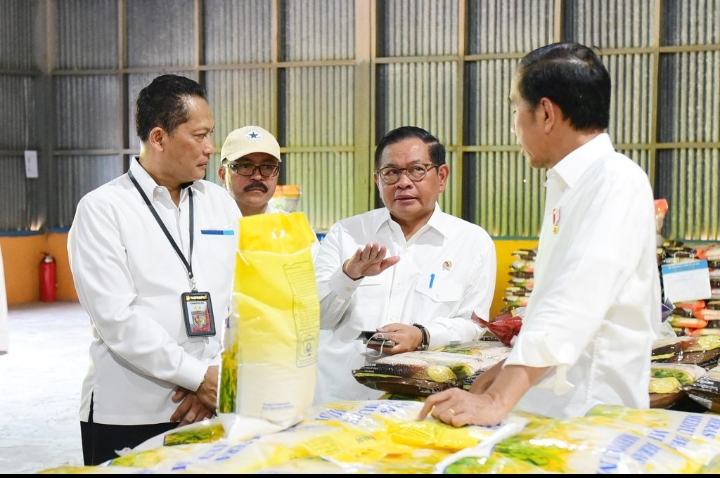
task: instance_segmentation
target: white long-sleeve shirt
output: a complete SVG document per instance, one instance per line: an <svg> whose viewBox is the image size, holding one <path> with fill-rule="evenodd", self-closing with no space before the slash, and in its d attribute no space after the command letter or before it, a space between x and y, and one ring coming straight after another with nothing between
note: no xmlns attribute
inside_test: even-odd
<svg viewBox="0 0 720 478"><path fill-rule="evenodd" d="M94 405L94 423L132 425L169 422L178 405L170 400L177 386L196 391L209 365L219 362L223 322L228 315L233 284L235 253L237 248L239 209L226 190L215 184L201 180L182 190L179 207L174 204L167 188L158 186L134 158L130 170L152 204L185 257L189 260L189 188L193 191L194 225L194 243L191 263L198 291L210 293L217 335L210 337L188 337L181 307L181 293L192 291L186 269L136 188L126 174L88 193L79 202L68 240L69 260L79 299L90 318L94 339L90 347L90 366L82 388L80 419L87 422L92 398Z"/></svg>
<svg viewBox="0 0 720 478"><path fill-rule="evenodd" d="M434 348L457 342L476 340L485 331L470 319L472 312L487 320L494 292L497 259L493 242L487 232L479 226L442 212L438 205L427 224L406 241L399 225L392 220L386 208L378 209L343 220L333 225L323 240L315 259L315 267L321 304L321 328L333 331L321 331L318 365L319 374L315 402L322 403L339 400L377 399L382 393L359 384L351 374L366 363L362 341L354 340L362 330L374 330L389 323L422 324L430 331L430 347ZM342 272L342 264L360 248L375 242L387 247L389 256L400 255L400 261L379 275L354 281Z"/></svg>
<svg viewBox="0 0 720 478"><path fill-rule="evenodd" d="M0 249L0 355L6 354L9 350L8 337L8 316L7 301L2 252Z"/></svg>
<svg viewBox="0 0 720 478"><path fill-rule="evenodd" d="M558 418L583 415L596 404L616 404L636 408L647 408L651 348L661 323L659 278L656 254L656 236L653 193L646 173L628 157L616 152L607 134L601 134L566 157L547 173L548 201L535 262L534 287L523 320L523 326L505 363L535 367L552 367L542 382L528 391L517 405L519 409Z"/></svg>

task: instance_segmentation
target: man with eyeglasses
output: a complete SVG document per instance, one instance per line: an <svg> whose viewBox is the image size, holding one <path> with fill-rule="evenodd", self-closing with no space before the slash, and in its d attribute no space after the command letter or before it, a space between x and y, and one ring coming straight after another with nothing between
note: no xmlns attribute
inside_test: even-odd
<svg viewBox="0 0 720 478"><path fill-rule="evenodd" d="M358 384L351 372L365 365L372 355L389 355L444 346L454 342L469 342L477 339L486 331L470 319L473 313L487 320L494 292L496 272L496 257L494 244L484 228L443 212L436 200L445 189L451 172L445 160L445 147L428 131L414 126L404 126L391 131L381 139L376 149L374 179L385 207L344 219L333 225L324 239L315 260L316 275L321 302L321 327L332 332L321 338L318 362L318 381L314 402L325 403L341 400L375 400L383 393ZM380 346L367 345L375 350L366 353L366 344L356 339L362 331L376 331L389 341Z"/></svg>
<svg viewBox="0 0 720 478"><path fill-rule="evenodd" d="M280 212L269 203L276 190L279 170L279 163L281 162L280 147L275 137L266 130L258 126L245 126L231 132L227 137L222 147L221 153L222 163L218 171L219 177L236 202L244 217L258 214Z"/></svg>

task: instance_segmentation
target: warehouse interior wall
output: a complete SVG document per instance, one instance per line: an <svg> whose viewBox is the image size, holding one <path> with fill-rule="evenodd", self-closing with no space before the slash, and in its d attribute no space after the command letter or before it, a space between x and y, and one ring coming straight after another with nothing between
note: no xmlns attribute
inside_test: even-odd
<svg viewBox="0 0 720 478"><path fill-rule="evenodd" d="M554 41L577 41L597 48L613 82L610 134L617 148L647 171L657 198L667 198L669 205L662 236L679 240L720 241L720 47L720 0L55 0L0 0L0 204L0 235L10 304L37 299L40 253L49 251L57 260L59 300L75 298L64 245L79 197L125 172L139 145L134 133L134 104L138 91L159 74L170 72L194 78L206 87L216 123L216 152L230 131L245 124L260 124L278 137L283 157L280 184L298 184L303 191L300 207L316 231L323 232L337 220L379 206L372 177L372 155L377 139L396 126L412 124L428 129L446 145L452 178L439 202L444 211L485 227L499 249L495 311L501 304L512 250L537 240L544 203L544 171L529 168L510 129L511 113L507 98L515 65L526 52ZM30 178L25 167L25 151L37 151L39 175ZM206 179L217 182L218 154L214 154Z"/></svg>

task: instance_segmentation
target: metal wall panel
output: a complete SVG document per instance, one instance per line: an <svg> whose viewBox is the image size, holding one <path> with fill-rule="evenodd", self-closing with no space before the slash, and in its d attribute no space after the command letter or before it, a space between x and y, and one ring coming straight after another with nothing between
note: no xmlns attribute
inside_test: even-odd
<svg viewBox="0 0 720 478"><path fill-rule="evenodd" d="M0 118L0 150L25 149L32 148L36 141L35 120L35 101L34 89L36 81L34 77L12 75L0 76L0 103L2 111Z"/></svg>
<svg viewBox="0 0 720 478"><path fill-rule="evenodd" d="M467 54L481 54L522 53L552 42L554 25L553 6L554 0L513 0L499 1L477 0L467 0Z"/></svg>
<svg viewBox="0 0 720 478"><path fill-rule="evenodd" d="M55 98L56 123L55 150L102 149L110 148L117 149L122 147L121 141L120 116L118 112L120 106L120 79L116 76L92 75L94 76L59 76L53 78Z"/></svg>
<svg viewBox="0 0 720 478"><path fill-rule="evenodd" d="M576 41L585 45L605 49L611 48L644 47L652 46L654 26L654 6L657 0L563 0L565 20L563 31L563 39L569 41Z"/></svg>
<svg viewBox="0 0 720 478"><path fill-rule="evenodd" d="M307 213L311 223L318 230L327 230L332 222L348 215L352 209L355 185L352 147L354 126L354 77L352 67L334 66L336 67L292 68L282 70L280 79L284 112L279 139L282 145L292 148L330 149L330 152L292 153L285 155L284 165L286 184L298 184L303 190L301 209ZM367 158L356 158L361 162Z"/></svg>
<svg viewBox="0 0 720 478"><path fill-rule="evenodd" d="M457 62L440 62L402 63L377 65L377 89L376 136L378 140L388 132L398 126L413 125L421 127L432 133L449 149L455 146L457 131L456 117L457 111Z"/></svg>
<svg viewBox="0 0 720 478"><path fill-rule="evenodd" d="M627 156L631 159L643 169L646 173L650 174L651 170L654 166L654 165L651 159L651 151L644 149L626 149L618 148L617 151Z"/></svg>
<svg viewBox="0 0 720 478"><path fill-rule="evenodd" d="M500 151L496 152L468 153L465 156L464 178L466 203L464 218L485 228L492 237L536 237L539 233L543 214L545 191L545 170L531 168L526 159L518 152Z"/></svg>
<svg viewBox="0 0 720 478"><path fill-rule="evenodd" d="M271 69L243 69L227 71L211 71L206 74L206 79L209 103L215 120L215 128L213 136L216 150L205 178L220 184L217 172L221 160L220 155L221 148L228 134L235 129L248 125L255 125L260 126L272 132L273 112Z"/></svg>
<svg viewBox="0 0 720 478"><path fill-rule="evenodd" d="M450 174L446 184L446 189L438 198L438 202L442 210L446 213L460 217L461 213L461 207L463 191L463 179L462 166L460 162L459 155L451 151L447 151L446 156L446 163L450 170Z"/></svg>
<svg viewBox="0 0 720 478"><path fill-rule="evenodd" d="M280 53L280 60L285 61L339 60L354 58L354 44L355 40L354 17L355 8L353 0L283 0L281 4Z"/></svg>
<svg viewBox="0 0 720 478"><path fill-rule="evenodd" d="M0 69L15 70L34 70L36 65L34 54L34 19L37 13L37 2L25 0L0 0Z"/></svg>
<svg viewBox="0 0 720 478"><path fill-rule="evenodd" d="M38 210L44 210L39 204L38 185L38 179L29 179L25 177L25 166L24 155L16 156L0 157L0 176L3 180L3 185L0 189L0 231L21 231L38 230L41 219L38 215Z"/></svg>
<svg viewBox="0 0 720 478"><path fill-rule="evenodd" d="M352 179L355 159L353 154L348 152L314 153L292 153L284 155L284 161L282 167L285 171L288 179L286 183L299 185L301 189L301 198L297 208L305 213L316 232L323 232L328 230L332 224L340 218L349 217L353 208L353 199L355 192L355 183Z"/></svg>
<svg viewBox="0 0 720 478"><path fill-rule="evenodd" d="M720 44L720 0L663 0L662 4L661 45L693 45Z"/></svg>
<svg viewBox="0 0 720 478"><path fill-rule="evenodd" d="M127 6L127 61L129 67L165 67L195 65L196 61L194 6L194 0L126 0Z"/></svg>
<svg viewBox="0 0 720 478"><path fill-rule="evenodd" d="M720 142L720 51L714 52L694 52L667 54L661 56L660 72L659 119L659 142Z"/></svg>
<svg viewBox="0 0 720 478"><path fill-rule="evenodd" d="M94 0L90 2L83 0L55 0L57 20L56 28L57 40L55 44L56 51L55 60L55 66L59 69L117 68L119 64L118 29L118 21L117 0Z"/></svg>
<svg viewBox="0 0 720 478"><path fill-rule="evenodd" d="M58 217L55 227L70 227L72 222L77 204L84 194L125 173L122 155L106 155L104 156L66 156L54 158L55 177L61 178L62 186L58 190L57 206L58 210L56 213Z"/></svg>
<svg viewBox="0 0 720 478"><path fill-rule="evenodd" d="M443 0L377 0L378 40L378 56L383 57L421 56L442 55L458 55L458 2Z"/></svg>
<svg viewBox="0 0 720 478"><path fill-rule="evenodd" d="M651 135L652 117L653 65L652 55L646 54L637 54L635 55L609 55L600 57L611 78L611 103L609 133L614 143L639 144L646 144L652 141Z"/></svg>
<svg viewBox="0 0 720 478"><path fill-rule="evenodd" d="M354 79L352 67L336 66L334 67L317 67L289 68L281 72L282 98L286 115L282 118L285 144L291 147L349 146L353 144L354 120Z"/></svg>
<svg viewBox="0 0 720 478"><path fill-rule="evenodd" d="M685 240L707 240L716 241L720 239L720 170L720 149L687 149L661 151L658 155L659 182L655 197L666 198L669 205L663 228L663 237Z"/></svg>
<svg viewBox="0 0 720 478"><path fill-rule="evenodd" d="M511 146L516 144L515 136L511 133L512 115L509 99L512 78L517 67L518 59L499 59L466 63L465 74L465 144L475 146Z"/></svg>
<svg viewBox="0 0 720 478"><path fill-rule="evenodd" d="M265 0L246 0L239 2L229 2L225 0L204 0L203 7L204 60L207 65L214 65L248 63L267 63L271 61L272 29L272 3Z"/></svg>

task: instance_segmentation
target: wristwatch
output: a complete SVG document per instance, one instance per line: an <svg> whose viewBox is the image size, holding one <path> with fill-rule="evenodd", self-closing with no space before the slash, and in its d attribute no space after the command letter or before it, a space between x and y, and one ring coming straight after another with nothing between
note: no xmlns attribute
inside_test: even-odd
<svg viewBox="0 0 720 478"><path fill-rule="evenodd" d="M416 350L422 351L427 350L429 346L428 333L425 327L422 325L415 323L414 322L413 326L418 328L421 332L422 336L422 342L421 344Z"/></svg>

